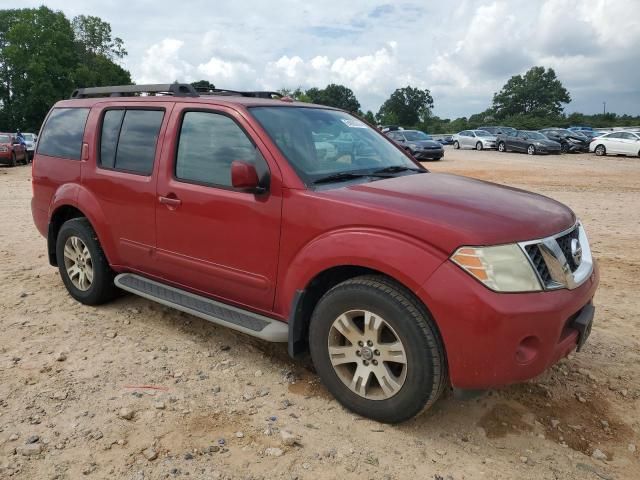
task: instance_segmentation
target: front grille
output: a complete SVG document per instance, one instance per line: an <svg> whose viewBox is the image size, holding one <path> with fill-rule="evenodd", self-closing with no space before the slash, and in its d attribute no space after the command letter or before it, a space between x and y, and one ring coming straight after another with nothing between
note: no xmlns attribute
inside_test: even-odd
<svg viewBox="0 0 640 480"><path fill-rule="evenodd" d="M577 227L568 233L562 236L557 238L556 240L563 253L572 272L574 272L579 266L575 264L571 249L571 243L573 239L579 239L579 233Z"/></svg>
<svg viewBox="0 0 640 480"><path fill-rule="evenodd" d="M545 287L552 283L552 278L546 263L539 248L537 244L532 244L525 247L526 251L530 258L532 263L533 264Z"/></svg>

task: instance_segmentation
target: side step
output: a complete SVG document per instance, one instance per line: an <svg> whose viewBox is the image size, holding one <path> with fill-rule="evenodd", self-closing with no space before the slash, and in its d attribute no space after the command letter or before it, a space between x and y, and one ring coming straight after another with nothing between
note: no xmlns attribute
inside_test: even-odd
<svg viewBox="0 0 640 480"><path fill-rule="evenodd" d="M247 334L271 342L288 342L288 324L245 310L228 305L173 287L160 283L138 275L129 273L116 275L114 282L117 287L148 299L209 321Z"/></svg>

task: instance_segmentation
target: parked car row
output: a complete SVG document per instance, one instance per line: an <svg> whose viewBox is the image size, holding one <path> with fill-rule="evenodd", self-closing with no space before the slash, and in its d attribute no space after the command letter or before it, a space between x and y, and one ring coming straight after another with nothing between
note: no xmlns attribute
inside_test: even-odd
<svg viewBox="0 0 640 480"><path fill-rule="evenodd" d="M610 154L640 156L640 131L629 130L611 131L598 130L584 126L573 126L566 129L558 127L545 128L538 131L528 130L518 130L512 127L502 126L487 126L476 129L464 130L453 135L438 135L432 136L417 130L406 130L398 126L385 126L380 129L397 144L419 160L440 160L444 155L443 145L453 145L454 150L467 148L476 150L495 149L501 152L513 151L526 153L530 155L539 154L549 154L593 152L600 156Z"/></svg>

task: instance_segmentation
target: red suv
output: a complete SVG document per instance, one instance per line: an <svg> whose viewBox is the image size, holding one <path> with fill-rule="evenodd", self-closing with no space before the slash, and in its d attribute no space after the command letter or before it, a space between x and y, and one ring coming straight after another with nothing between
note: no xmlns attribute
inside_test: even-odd
<svg viewBox="0 0 640 480"><path fill-rule="evenodd" d="M22 162L26 165L29 159L26 147L25 145L21 143L15 135L10 133L0 133L0 164L6 164L10 166L15 167L18 161Z"/></svg>
<svg viewBox="0 0 640 480"><path fill-rule="evenodd" d="M458 392L490 388L530 379L583 345L589 334L594 312L592 300L598 284L598 274L582 224L567 206L536 194L455 175L431 173L374 128L344 111L254 92L211 91L201 95L187 84L86 88L54 106L43 125L33 166L33 217L39 230L47 239L50 264L57 266L70 296L90 306L110 300L122 289L267 341L286 342L293 357L309 352L320 378L340 402L357 413L385 422L405 421L433 403L449 384Z"/></svg>

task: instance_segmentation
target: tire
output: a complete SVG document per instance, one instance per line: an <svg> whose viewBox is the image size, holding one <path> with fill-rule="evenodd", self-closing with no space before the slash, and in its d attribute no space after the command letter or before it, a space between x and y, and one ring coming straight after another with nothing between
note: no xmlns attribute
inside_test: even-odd
<svg viewBox="0 0 640 480"><path fill-rule="evenodd" d="M499 142L497 148L498 151L503 153L506 152L506 147L505 142Z"/></svg>
<svg viewBox="0 0 640 480"><path fill-rule="evenodd" d="M481 151L483 148L483 146L481 142L477 142L476 145L476 150Z"/></svg>
<svg viewBox="0 0 640 480"><path fill-rule="evenodd" d="M316 370L326 387L342 405L360 415L385 423L398 423L411 418L430 407L442 393L446 382L446 364L444 350L440 336L424 306L406 288L383 276L370 275L353 278L337 285L326 293L318 303L312 315L309 334L311 356ZM369 325L379 325L377 336L373 334L374 329L364 331L365 317L370 319ZM353 340L348 342L341 331L346 331ZM404 361L399 362L382 360L385 357ZM365 343L367 338L376 339L376 343ZM362 371L366 377L354 374ZM337 354L342 347L346 353ZM329 349L336 349L332 356ZM379 372L383 381L379 381Z"/></svg>
<svg viewBox="0 0 640 480"><path fill-rule="evenodd" d="M536 150L534 144L533 146L532 144L527 147L527 154L530 155L534 155L536 154Z"/></svg>
<svg viewBox="0 0 640 480"><path fill-rule="evenodd" d="M594 151L597 156L605 156L606 154L606 148L604 145L600 144L595 147Z"/></svg>
<svg viewBox="0 0 640 480"><path fill-rule="evenodd" d="M16 156L15 152L12 152L12 153L9 165L11 167L16 167L17 163Z"/></svg>
<svg viewBox="0 0 640 480"><path fill-rule="evenodd" d="M453 148L456 149L460 149L460 145L458 141L454 141L453 144Z"/></svg>
<svg viewBox="0 0 640 480"><path fill-rule="evenodd" d="M113 281L116 274L111 269L100 245L97 236L88 219L83 217L69 220L62 225L56 240L56 254L60 275L67 290L74 299L86 305L97 305L105 303L113 299L118 293ZM89 279L88 271L92 271ZM78 274L78 269L84 273Z"/></svg>
<svg viewBox="0 0 640 480"><path fill-rule="evenodd" d="M561 146L561 152L564 153L568 153L569 151L569 147L567 143L562 143Z"/></svg>

